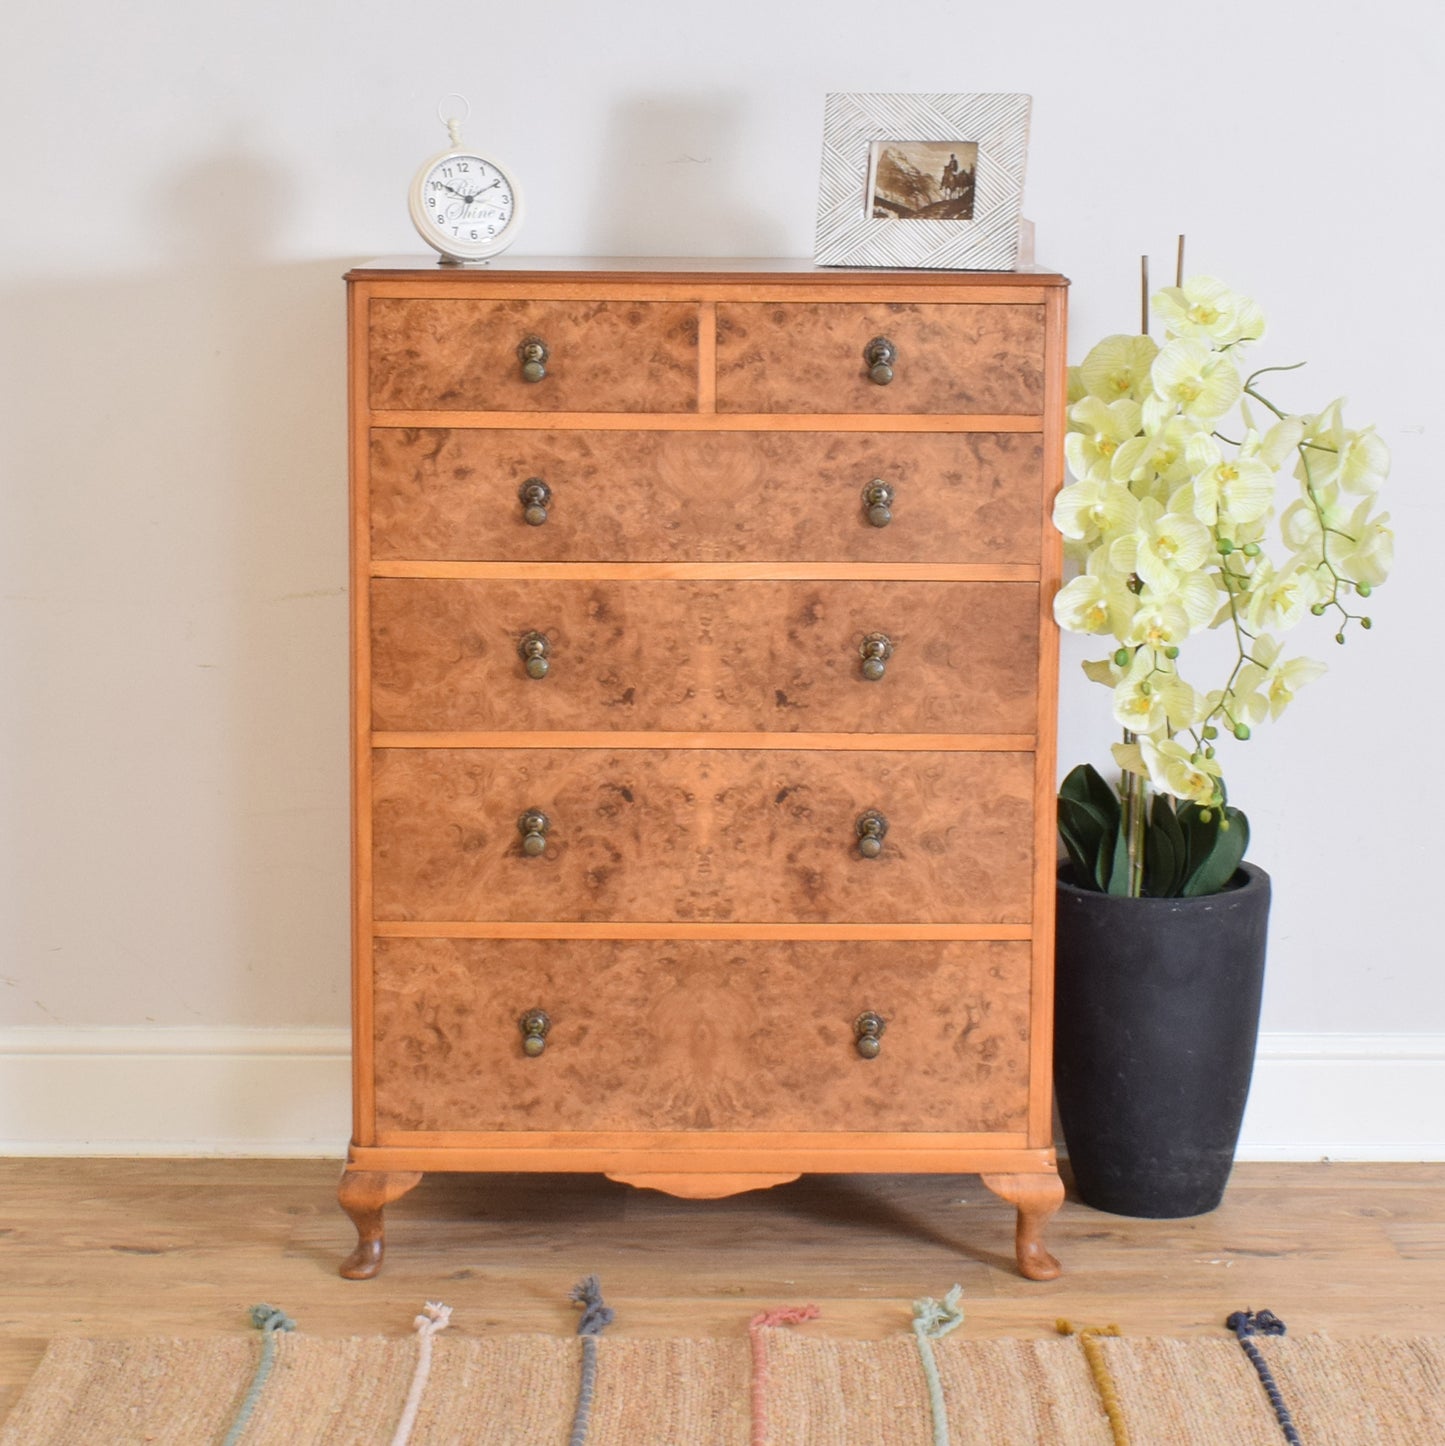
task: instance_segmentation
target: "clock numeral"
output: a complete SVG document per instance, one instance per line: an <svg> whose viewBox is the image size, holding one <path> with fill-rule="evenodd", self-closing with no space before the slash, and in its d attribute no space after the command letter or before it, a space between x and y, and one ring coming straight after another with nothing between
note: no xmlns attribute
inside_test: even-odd
<svg viewBox="0 0 1445 1446"><path fill-rule="evenodd" d="M476 229L472 229L470 233L470 239L475 240L479 239L478 233Z"/></svg>
<svg viewBox="0 0 1445 1446"><path fill-rule="evenodd" d="M436 198L430 195L427 199L427 205L434 208L436 204Z"/></svg>
<svg viewBox="0 0 1445 1446"><path fill-rule="evenodd" d="M489 225L487 228L487 234L489 237L495 235L496 229L495 225Z"/></svg>
<svg viewBox="0 0 1445 1446"><path fill-rule="evenodd" d="M450 167L445 167L441 169L443 177L450 179L454 173Z"/></svg>
<svg viewBox="0 0 1445 1446"><path fill-rule="evenodd" d="M499 199L501 205L506 206L511 204L511 199L510 195L502 194Z"/></svg>
<svg viewBox="0 0 1445 1446"><path fill-rule="evenodd" d="M469 163L459 162L458 167L459 170L464 173L468 172L470 168Z"/></svg>

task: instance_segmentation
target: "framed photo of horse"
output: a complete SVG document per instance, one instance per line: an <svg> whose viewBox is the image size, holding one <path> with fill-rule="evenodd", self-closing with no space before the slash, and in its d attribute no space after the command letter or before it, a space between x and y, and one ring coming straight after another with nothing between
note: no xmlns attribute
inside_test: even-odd
<svg viewBox="0 0 1445 1446"><path fill-rule="evenodd" d="M937 94L834 94L827 95L815 260L821 265L1004 271L1017 267L1020 251L1020 225L1031 97L1018 94L941 95Z"/></svg>

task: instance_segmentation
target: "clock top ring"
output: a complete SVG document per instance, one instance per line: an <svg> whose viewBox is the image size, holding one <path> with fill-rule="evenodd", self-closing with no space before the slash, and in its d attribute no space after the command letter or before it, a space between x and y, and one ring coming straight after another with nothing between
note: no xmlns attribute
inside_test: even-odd
<svg viewBox="0 0 1445 1446"><path fill-rule="evenodd" d="M513 175L497 160L485 157L462 141L460 126L471 112L466 97L448 95L438 104L438 117L447 126L451 147L425 161L412 179L409 198L410 217L425 242L440 253L440 264L463 264L483 261L510 246L520 229L523 213L522 197ZM442 109L451 98L461 99L466 110L460 118L448 118Z"/></svg>

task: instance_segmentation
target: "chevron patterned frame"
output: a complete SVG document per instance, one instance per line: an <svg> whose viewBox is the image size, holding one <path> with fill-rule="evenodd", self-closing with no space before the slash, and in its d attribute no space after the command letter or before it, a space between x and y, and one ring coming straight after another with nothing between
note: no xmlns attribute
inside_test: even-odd
<svg viewBox="0 0 1445 1446"><path fill-rule="evenodd" d="M1005 271L1017 265L1031 97L1023 94L928 94L834 93L827 94L815 259L818 265ZM868 209L867 184L873 141L974 141L978 142L973 220L874 218Z"/></svg>

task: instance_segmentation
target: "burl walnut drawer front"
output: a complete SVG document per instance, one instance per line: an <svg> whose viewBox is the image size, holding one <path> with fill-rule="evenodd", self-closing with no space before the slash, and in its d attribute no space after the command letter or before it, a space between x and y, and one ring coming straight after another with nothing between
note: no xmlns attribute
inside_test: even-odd
<svg viewBox="0 0 1445 1446"><path fill-rule="evenodd" d="M1023 1131L1028 1089L1029 946L1025 943L771 943L762 948L725 942L397 940L374 944L376 1119L382 1131L788 1130L793 1131ZM547 1014L542 1054L524 1054L519 1019L534 1008ZM869 1010L885 1022L876 1058L858 1052L856 1020Z"/></svg>
<svg viewBox="0 0 1445 1446"><path fill-rule="evenodd" d="M829 433L570 431L381 428L370 432L371 548L378 559L562 561L797 560L952 562L1037 565L1041 554L1042 442L1038 433ZM877 482L892 490L885 517L864 494ZM529 513L524 494L530 486L545 504Z"/></svg>
<svg viewBox="0 0 1445 1446"><path fill-rule="evenodd" d="M994 304L949 304L719 303L717 311L717 408L724 413L831 413L1039 415L1043 409L1045 320L1042 305ZM894 354L887 382L875 381L866 351L877 338L889 342Z"/></svg>
<svg viewBox="0 0 1445 1446"><path fill-rule="evenodd" d="M695 302L666 302L373 299L370 305L370 405L381 410L445 410L675 412L695 409L698 391L698 322ZM526 380L519 348L534 338L547 350L539 379Z"/></svg>
<svg viewBox="0 0 1445 1446"><path fill-rule="evenodd" d="M864 923L1027 923L1031 905L1033 756L1025 753L510 749L402 749L374 751L374 915L382 921L706 921ZM880 847L870 858L870 813L887 820Z"/></svg>
<svg viewBox="0 0 1445 1446"><path fill-rule="evenodd" d="M846 732L999 733L1033 735L1037 718L1038 587L1027 583L595 581L376 579L372 582L373 727L382 731L695 730Z"/></svg>

